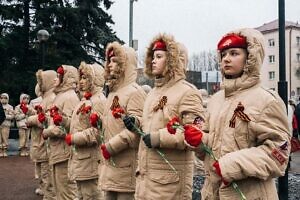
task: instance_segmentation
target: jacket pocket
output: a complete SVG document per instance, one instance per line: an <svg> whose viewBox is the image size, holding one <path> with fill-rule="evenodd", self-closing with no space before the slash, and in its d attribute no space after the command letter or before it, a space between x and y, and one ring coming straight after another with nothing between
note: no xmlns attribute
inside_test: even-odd
<svg viewBox="0 0 300 200"><path fill-rule="evenodd" d="M239 150L240 149L248 148L250 146L249 137L249 133L248 122L243 121L239 119L237 119L234 132L234 137L235 141L238 146Z"/></svg>
<svg viewBox="0 0 300 200"><path fill-rule="evenodd" d="M85 152L87 153L80 153L78 156L78 160L82 160L90 158L91 156L89 152Z"/></svg>
<svg viewBox="0 0 300 200"><path fill-rule="evenodd" d="M183 193L182 188L184 187L180 185L180 178L179 174L177 174L171 171L167 171L151 170L151 172L149 172L149 177L147 185L149 186L146 191L145 197L146 195L147 199L155 199L174 200L179 200L183 199Z"/></svg>

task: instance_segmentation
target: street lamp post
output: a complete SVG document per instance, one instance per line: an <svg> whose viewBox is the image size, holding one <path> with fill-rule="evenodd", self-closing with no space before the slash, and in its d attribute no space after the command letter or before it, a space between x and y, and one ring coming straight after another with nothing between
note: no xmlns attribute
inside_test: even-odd
<svg viewBox="0 0 300 200"><path fill-rule="evenodd" d="M37 34L37 38L40 44L41 49L42 65L41 67L44 68L45 62L45 44L49 37L49 34L47 30L41 29L43 30L39 30Z"/></svg>
<svg viewBox="0 0 300 200"><path fill-rule="evenodd" d="M279 77L278 88L278 92L280 96L287 106L287 84L286 77L285 48L285 0L279 0L278 3L278 15L279 21L278 19L279 29ZM278 178L278 189L279 199L282 200L287 200L288 198L288 169L286 169L285 174L284 176Z"/></svg>
<svg viewBox="0 0 300 200"><path fill-rule="evenodd" d="M133 41L132 43L133 39L133 2L138 0L129 0L129 46L132 47L133 47Z"/></svg>

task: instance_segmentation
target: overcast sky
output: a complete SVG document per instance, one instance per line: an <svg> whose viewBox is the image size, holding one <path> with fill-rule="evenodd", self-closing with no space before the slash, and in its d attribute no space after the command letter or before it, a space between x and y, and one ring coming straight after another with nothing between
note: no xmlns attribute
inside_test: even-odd
<svg viewBox="0 0 300 200"><path fill-rule="evenodd" d="M140 55L145 53L145 49L153 37L160 32L170 33L174 35L177 41L184 43L188 49L190 55L205 50L215 50L218 41L222 35L231 30L243 27L250 27L255 28L278 18L278 0L140 0L134 2L133 15L133 39L138 39L139 43L139 48L138 52ZM129 38L129 0L116 0L108 12L111 14L115 23L112 27L116 32L118 37L128 44ZM300 23L300 0L285 0L285 14L286 20Z"/></svg>

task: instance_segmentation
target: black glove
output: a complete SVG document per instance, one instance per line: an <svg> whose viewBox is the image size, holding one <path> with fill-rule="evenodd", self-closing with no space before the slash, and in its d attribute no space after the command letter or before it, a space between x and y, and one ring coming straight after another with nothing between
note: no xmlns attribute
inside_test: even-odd
<svg viewBox="0 0 300 200"><path fill-rule="evenodd" d="M135 117L129 116L126 115L123 119L124 124L127 129L132 132L134 131L135 119Z"/></svg>
<svg viewBox="0 0 300 200"><path fill-rule="evenodd" d="M148 148L152 148L151 141L151 139L150 134L145 134L142 138L145 144Z"/></svg>

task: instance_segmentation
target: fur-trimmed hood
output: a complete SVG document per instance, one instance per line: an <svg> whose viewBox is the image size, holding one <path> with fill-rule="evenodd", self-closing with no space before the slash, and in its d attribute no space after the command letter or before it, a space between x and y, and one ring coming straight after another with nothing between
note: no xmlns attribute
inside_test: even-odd
<svg viewBox="0 0 300 200"><path fill-rule="evenodd" d="M57 94L61 92L64 92L70 89L76 89L79 78L78 73L76 68L70 65L62 65L63 69L64 69L64 73L62 81L59 85L54 88L54 92Z"/></svg>
<svg viewBox="0 0 300 200"><path fill-rule="evenodd" d="M234 79L226 79L222 71L223 78L223 82L221 87L225 89L225 95L230 96L236 92L245 89L252 87L260 82L260 72L262 64L264 59L265 53L265 48L264 43L265 45L264 36L260 32L254 29L248 28L244 28L229 32L228 34L232 34L232 33L246 37L247 45L247 50L248 56L244 67L244 71L241 77ZM221 52L218 52L219 62L221 62Z"/></svg>
<svg viewBox="0 0 300 200"><path fill-rule="evenodd" d="M162 84L162 85L168 82L172 79L178 80L180 79L184 79L186 78L185 73L186 73L187 61L187 51L185 47L181 44L176 42L173 36L171 35L164 34L160 34L156 36L155 36L150 43L149 47L147 49L145 59L145 66L144 71L145 75L151 79L155 79L155 77L152 73L153 47L155 42L158 41L163 41L166 45L167 52L167 56L166 67L163 73L164 80Z"/></svg>
<svg viewBox="0 0 300 200"><path fill-rule="evenodd" d="M39 88L39 92L41 93L41 96L48 91L54 88L54 80L56 77L56 72L53 70L48 70L44 71L40 69L36 73L37 84ZM38 94L35 95L39 96ZM36 89L38 89L37 87Z"/></svg>
<svg viewBox="0 0 300 200"><path fill-rule="evenodd" d="M79 77L81 73L82 74L86 75L90 86L89 91L93 92L91 93L95 93L100 89L98 88L102 88L104 84L104 71L103 67L96 63L92 64L88 64L82 61L79 67Z"/></svg>
<svg viewBox="0 0 300 200"><path fill-rule="evenodd" d="M7 101L5 101L1 100L1 103L4 104L8 104L9 100L9 95L6 93L1 93L0 97L1 95L1 97L4 96L7 98Z"/></svg>
<svg viewBox="0 0 300 200"><path fill-rule="evenodd" d="M28 99L28 103L30 100L30 96L28 94L22 93L20 96L19 101L20 99L20 104L23 100L23 98L27 97Z"/></svg>
<svg viewBox="0 0 300 200"><path fill-rule="evenodd" d="M106 48L106 54L105 71L104 76L106 83L111 91L112 91L136 81L137 75L137 57L136 53L133 48L129 47L122 46L121 44L117 42L112 42L114 43L109 43ZM108 67L109 63L108 52L111 52L109 51L113 50L114 54L113 58L116 63L117 61L117 68L115 77L112 79L110 75L110 72Z"/></svg>

